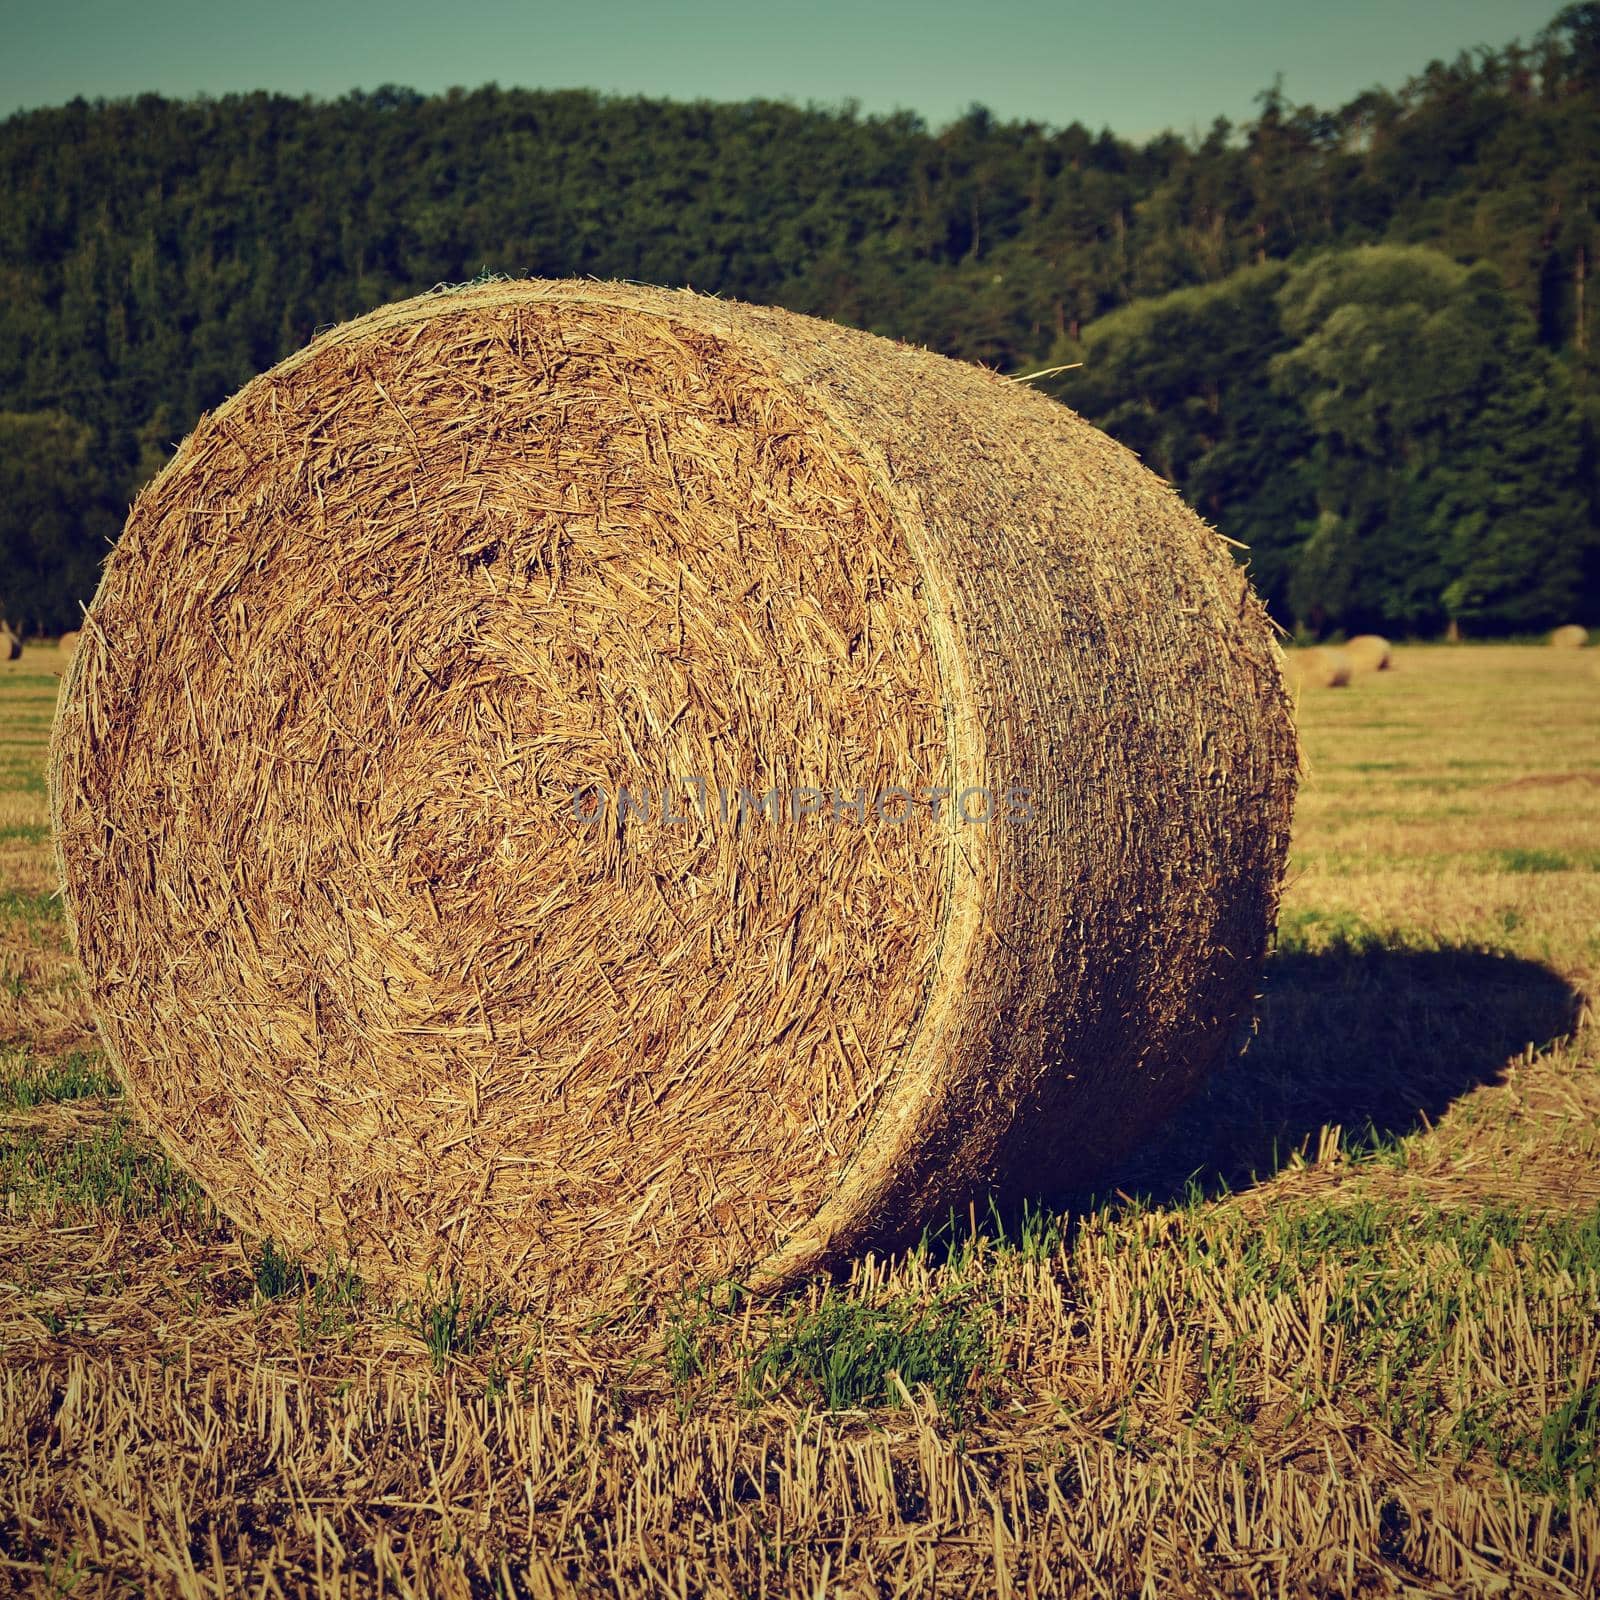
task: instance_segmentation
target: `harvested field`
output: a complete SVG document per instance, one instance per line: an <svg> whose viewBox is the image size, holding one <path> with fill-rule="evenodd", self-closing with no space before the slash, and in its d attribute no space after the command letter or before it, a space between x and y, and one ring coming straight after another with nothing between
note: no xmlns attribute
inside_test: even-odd
<svg viewBox="0 0 1600 1600"><path fill-rule="evenodd" d="M1396 668L1299 704L1309 766L1259 1035L1205 1097L1093 1197L1063 1196L1028 1216L961 1217L926 1247L761 1305L730 1292L635 1302L602 1322L506 1308L445 1281L401 1304L355 1279L342 1261L291 1261L276 1242L239 1235L131 1124L96 1047L53 888L42 769L55 680L24 660L0 669L0 1260L0 1585L36 1594L741 1595L1583 1595L1600 1585L1600 1053L1589 1007L1600 981L1600 709L1585 659L1538 647L1398 648Z"/></svg>

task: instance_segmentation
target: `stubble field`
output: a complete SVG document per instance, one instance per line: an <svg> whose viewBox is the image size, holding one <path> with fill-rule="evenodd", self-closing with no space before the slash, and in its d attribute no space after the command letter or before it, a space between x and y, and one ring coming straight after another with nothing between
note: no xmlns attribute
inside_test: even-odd
<svg viewBox="0 0 1600 1600"><path fill-rule="evenodd" d="M43 763L60 662L46 649L0 670L0 1590L66 1595L1355 1595L1593 1595L1600 1587L1600 1037L1588 1011L1600 972L1600 653L1489 646L1401 649L1394 671L1301 698L1307 773L1280 933L1252 1045L1107 1195L1059 1195L1028 1216L955 1218L920 1250L770 1305L725 1286L586 1326L557 1308L516 1315L434 1283L405 1305L378 1301L340 1261L291 1262L269 1241L239 1238L131 1122L97 1049L54 893Z"/></svg>

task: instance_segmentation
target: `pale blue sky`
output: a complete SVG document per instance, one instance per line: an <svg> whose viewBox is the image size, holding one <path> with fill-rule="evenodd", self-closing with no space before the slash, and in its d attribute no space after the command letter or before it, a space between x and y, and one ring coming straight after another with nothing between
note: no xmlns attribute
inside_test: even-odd
<svg viewBox="0 0 1600 1600"><path fill-rule="evenodd" d="M794 6L735 0L566 0L446 4L438 0L260 0L248 6L193 0L0 0L0 113L84 97L267 89L324 96L393 82L426 91L488 83L726 100L765 97L834 104L852 97L869 111L911 108L938 126L979 100L998 114L1064 125L1074 120L1141 138L1160 130L1203 131L1218 113L1239 121L1252 114L1254 95L1280 73L1290 98L1332 107L1377 82L1394 86L1434 58L1532 36L1557 13L1559 0L1358 0L1316 4L1301 0L1009 0L820 0Z"/></svg>

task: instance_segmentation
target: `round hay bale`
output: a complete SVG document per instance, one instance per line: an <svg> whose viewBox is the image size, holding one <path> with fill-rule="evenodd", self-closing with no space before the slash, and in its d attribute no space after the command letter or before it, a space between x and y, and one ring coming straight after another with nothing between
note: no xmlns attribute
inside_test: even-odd
<svg viewBox="0 0 1600 1600"><path fill-rule="evenodd" d="M423 297L334 329L207 415L133 507L68 672L52 745L53 807L64 897L103 1038L140 1113L239 1226L303 1252L344 1251L378 1284L455 1277L512 1300L595 1300L728 1274L770 1287L866 1246L894 1242L990 1187L1036 1192L1091 1181L1196 1086L1250 1008L1286 853L1297 753L1270 624L1222 542L1126 450L1027 386L906 346L778 311L620 284L528 282Z"/></svg>
<svg viewBox="0 0 1600 1600"><path fill-rule="evenodd" d="M1392 665L1392 650L1388 641L1380 635L1364 634L1351 638L1342 648L1344 653L1349 659L1353 670L1360 672L1389 670Z"/></svg>
<svg viewBox="0 0 1600 1600"><path fill-rule="evenodd" d="M1584 626L1576 624L1566 624L1553 629L1549 635L1547 642L1552 647L1568 649L1585 647L1588 643L1588 631Z"/></svg>
<svg viewBox="0 0 1600 1600"><path fill-rule="evenodd" d="M19 659L24 651L21 640L6 624L0 624L0 658L10 662Z"/></svg>
<svg viewBox="0 0 1600 1600"><path fill-rule="evenodd" d="M80 634L79 630L69 630L61 635L57 642L58 651L62 654L69 657L74 653L78 645Z"/></svg>
<svg viewBox="0 0 1600 1600"><path fill-rule="evenodd" d="M1354 674L1354 667L1350 654L1343 647L1318 646L1291 651L1287 657L1290 677L1299 687L1336 688L1348 686Z"/></svg>

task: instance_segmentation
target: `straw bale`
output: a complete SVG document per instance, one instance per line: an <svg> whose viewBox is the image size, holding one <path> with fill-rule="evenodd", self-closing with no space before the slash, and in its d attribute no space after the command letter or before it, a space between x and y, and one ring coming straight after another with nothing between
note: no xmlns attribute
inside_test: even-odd
<svg viewBox="0 0 1600 1600"><path fill-rule="evenodd" d="M57 648L61 653L69 655L76 649L80 635L79 630L69 630L61 635L57 642Z"/></svg>
<svg viewBox="0 0 1600 1600"><path fill-rule="evenodd" d="M690 294L591 282L502 283L400 303L329 332L207 415L133 507L67 674L51 758L63 894L103 1037L139 1112L241 1227L309 1255L346 1251L370 1280L405 1288L455 1277L518 1303L592 1301L730 1274L765 1287L915 1229L990 1187L1038 1191L1090 1182L1198 1083L1249 1013L1285 856L1297 754L1270 625L1221 541L1126 450L1023 384L851 330ZM908 820L853 801L909 789Z"/></svg>
<svg viewBox="0 0 1600 1600"><path fill-rule="evenodd" d="M8 625L0 624L0 659L11 661L19 659L23 651L21 639L12 631Z"/></svg>
<svg viewBox="0 0 1600 1600"><path fill-rule="evenodd" d="M1577 624L1566 624L1553 629L1548 637L1548 644L1554 647L1567 649L1585 647L1588 642L1588 631L1584 626Z"/></svg>
<svg viewBox="0 0 1600 1600"><path fill-rule="evenodd" d="M1318 646L1292 651L1288 658L1289 676L1299 687L1336 688L1348 686L1354 674L1354 665L1348 652L1341 647Z"/></svg>
<svg viewBox="0 0 1600 1600"><path fill-rule="evenodd" d="M1381 671L1390 669L1392 665L1392 649L1389 641L1381 636L1369 633L1352 637L1342 648L1355 671Z"/></svg>

